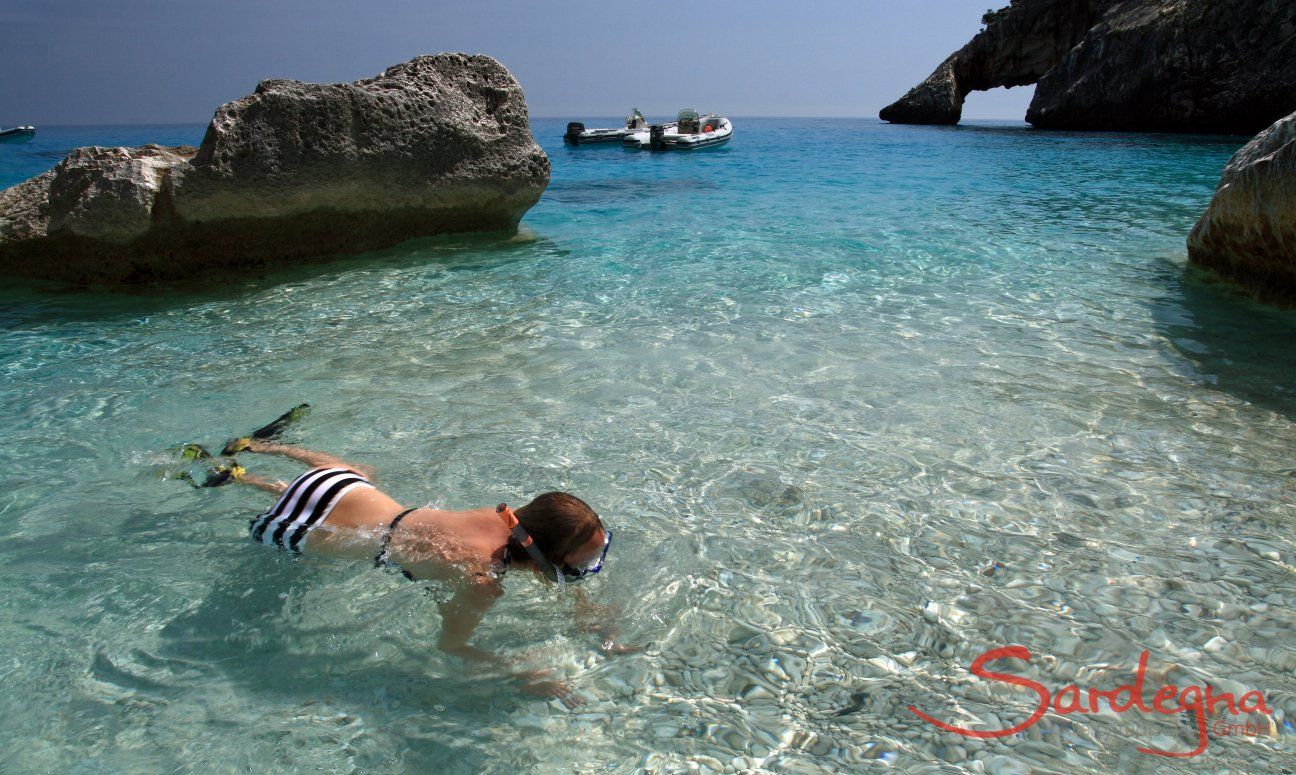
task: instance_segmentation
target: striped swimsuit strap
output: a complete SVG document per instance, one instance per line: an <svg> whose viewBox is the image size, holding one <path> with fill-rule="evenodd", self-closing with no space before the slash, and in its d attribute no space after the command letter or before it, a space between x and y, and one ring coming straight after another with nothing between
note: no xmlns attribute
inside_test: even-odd
<svg viewBox="0 0 1296 775"><path fill-rule="evenodd" d="M392 534L403 518L417 509L411 508L403 511L396 515L390 523L386 530L382 539L380 551L375 557L374 562L375 567L380 567L384 565L388 565L399 568L404 576L411 581L416 579L409 571L394 564L387 559L388 547Z"/></svg>
<svg viewBox="0 0 1296 775"><path fill-rule="evenodd" d="M388 549L391 538L396 528L406 516L417 509L411 508L403 511L396 515L391 521L385 532L381 542L380 550L374 559L374 567L391 567L399 570L408 579L412 581L417 580L411 572L388 559ZM478 572L471 575L492 577L498 579L510 568L510 557L506 550L504 557L501 570L488 572Z"/></svg>
<svg viewBox="0 0 1296 775"><path fill-rule="evenodd" d="M292 482L272 507L252 521L251 527L253 539L298 551L301 542L308 532L323 521L346 493L358 487L374 487L363 475L346 468L317 468L303 474Z"/></svg>

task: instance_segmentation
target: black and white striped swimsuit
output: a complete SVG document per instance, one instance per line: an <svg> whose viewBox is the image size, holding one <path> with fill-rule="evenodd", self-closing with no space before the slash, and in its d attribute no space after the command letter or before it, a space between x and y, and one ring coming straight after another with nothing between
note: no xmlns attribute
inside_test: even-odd
<svg viewBox="0 0 1296 775"><path fill-rule="evenodd" d="M300 552L302 543L309 531L325 520L333 508L347 492L358 487L374 487L363 475L346 468L317 468L306 472L294 480L270 509L250 521L250 530L255 540Z"/></svg>

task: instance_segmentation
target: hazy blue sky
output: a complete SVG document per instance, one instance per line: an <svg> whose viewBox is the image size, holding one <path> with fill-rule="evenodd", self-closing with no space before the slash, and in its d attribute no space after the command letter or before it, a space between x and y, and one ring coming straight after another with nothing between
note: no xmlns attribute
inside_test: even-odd
<svg viewBox="0 0 1296 775"><path fill-rule="evenodd" d="M711 0L608 2L493 0L317 0L0 0L0 50L5 51L6 74L0 81L0 124L207 122L218 105L249 93L261 78L280 77L311 81L352 81L419 54L452 51L490 54L504 63L522 83L532 115L577 118L621 114L636 104L651 117L671 115L684 104L741 116L871 116L929 74L939 62L979 30L981 14L1004 0L840 0ZM1032 87L971 96L964 113L967 118L1023 118Z"/></svg>

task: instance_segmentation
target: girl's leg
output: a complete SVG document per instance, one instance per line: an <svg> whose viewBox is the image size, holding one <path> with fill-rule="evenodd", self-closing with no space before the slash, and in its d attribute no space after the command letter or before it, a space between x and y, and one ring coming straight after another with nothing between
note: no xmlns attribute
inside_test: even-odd
<svg viewBox="0 0 1296 775"><path fill-rule="evenodd" d="M282 481L271 481L259 476L245 472L234 481L253 486L277 495L283 493L287 488L287 483Z"/></svg>
<svg viewBox="0 0 1296 775"><path fill-rule="evenodd" d="M207 470L205 477L200 483L193 479L188 472L181 473L181 477L200 487L218 487L234 482L247 484L278 495L284 492L289 485L282 481L271 481L257 475L248 473L245 468L232 459L224 459L215 466Z"/></svg>
<svg viewBox="0 0 1296 775"><path fill-rule="evenodd" d="M267 442L255 439L247 439L243 449L250 452L266 454L278 454L298 461L312 467L340 467L352 469L362 474L367 478L374 479L376 473L374 469L369 466L351 463L329 454L298 447Z"/></svg>

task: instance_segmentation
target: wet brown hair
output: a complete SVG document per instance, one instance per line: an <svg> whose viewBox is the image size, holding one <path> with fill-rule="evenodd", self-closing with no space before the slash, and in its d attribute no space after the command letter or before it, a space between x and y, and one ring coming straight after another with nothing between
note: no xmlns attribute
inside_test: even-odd
<svg viewBox="0 0 1296 775"><path fill-rule="evenodd" d="M532 537L536 546L544 556L556 565L561 565L561 559L587 542L603 525L597 513L581 499L569 493L553 491L541 494L524 506L514 510L519 522ZM526 551L510 539L509 546L511 560L530 561Z"/></svg>

